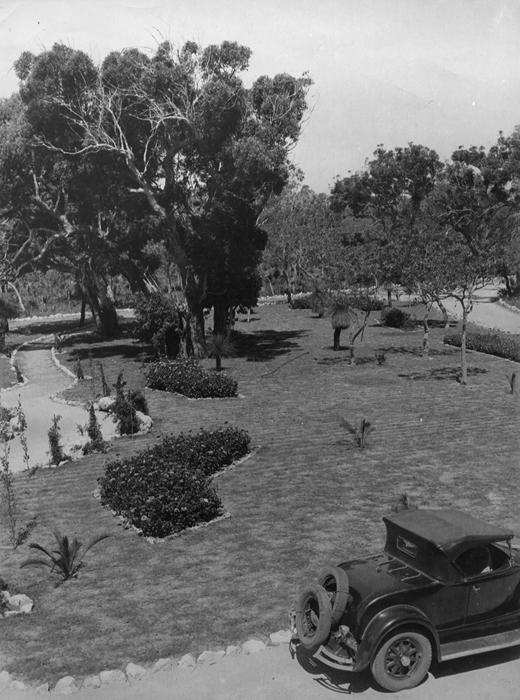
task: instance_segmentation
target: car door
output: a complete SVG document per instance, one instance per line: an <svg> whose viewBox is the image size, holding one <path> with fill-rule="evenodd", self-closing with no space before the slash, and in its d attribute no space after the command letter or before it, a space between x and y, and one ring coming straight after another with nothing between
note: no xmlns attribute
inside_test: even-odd
<svg viewBox="0 0 520 700"><path fill-rule="evenodd" d="M466 622L470 624L487 617L492 617L506 611L506 604L511 599L518 584L519 572L517 567L509 567L509 568L482 574L467 579L468 599Z"/></svg>

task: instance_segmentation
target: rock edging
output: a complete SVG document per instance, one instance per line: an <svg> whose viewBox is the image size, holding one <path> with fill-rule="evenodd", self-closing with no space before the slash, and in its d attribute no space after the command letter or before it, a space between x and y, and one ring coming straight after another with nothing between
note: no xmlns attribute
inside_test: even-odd
<svg viewBox="0 0 520 700"><path fill-rule="evenodd" d="M132 662L127 663L124 671L120 669L105 669L96 674L87 676L81 680L69 675L61 677L51 690L50 684L45 682L36 686L31 686L11 677L10 673L6 670L0 671L0 696L3 691L11 689L20 691L35 690L38 694L47 695L71 695L85 688L98 688L109 685L138 682L147 677L158 673L194 670L199 667L216 664L224 657L257 654L269 648L291 643L293 636L292 630L280 630L269 635L269 640L265 642L259 639L252 638L238 645L228 645L226 649L206 650L195 656L190 653L186 653L180 658L168 657L160 658L150 666L145 666Z"/></svg>

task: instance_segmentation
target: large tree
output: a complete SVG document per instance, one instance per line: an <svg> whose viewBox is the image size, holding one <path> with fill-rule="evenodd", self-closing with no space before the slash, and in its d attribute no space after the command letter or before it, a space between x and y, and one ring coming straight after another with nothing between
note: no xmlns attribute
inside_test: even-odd
<svg viewBox="0 0 520 700"><path fill-rule="evenodd" d="M280 191L289 175L288 153L299 136L309 78L280 74L272 78L263 76L247 89L238 74L247 69L251 50L232 42L202 48L190 41L177 53L169 43L162 43L152 57L134 49L109 54L98 70L86 54L58 45L35 57L24 53L17 63L22 98L27 106L28 119L44 147L57 154L78 159L102 157L110 171L119 171L118 181L158 222L179 272L182 294L190 319L195 347L201 349L204 343L203 307L208 303L234 304L241 289L251 296L251 276L266 238L258 232L257 218L271 193Z"/></svg>

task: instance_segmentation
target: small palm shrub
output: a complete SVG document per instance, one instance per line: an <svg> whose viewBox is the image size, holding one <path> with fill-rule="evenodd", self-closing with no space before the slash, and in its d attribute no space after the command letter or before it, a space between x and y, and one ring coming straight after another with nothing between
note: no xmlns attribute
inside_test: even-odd
<svg viewBox="0 0 520 700"><path fill-rule="evenodd" d="M386 326L401 329L414 327L414 323L410 315L401 309L394 307L384 307L381 311L380 319L382 324Z"/></svg>
<svg viewBox="0 0 520 700"><path fill-rule="evenodd" d="M172 361L159 361L150 364L147 373L147 386L153 389L179 393L192 398L217 398L237 396L238 388L237 381L222 373L217 374L206 372L194 358L183 358Z"/></svg>
<svg viewBox="0 0 520 700"><path fill-rule="evenodd" d="M208 356L215 358L215 368L219 373L222 369L222 358L233 357L236 353L235 347L231 339L226 334L218 333L214 333L210 338L208 342Z"/></svg>
<svg viewBox="0 0 520 700"><path fill-rule="evenodd" d="M104 476L99 479L101 502L125 518L146 536L163 537L200 523L208 522L223 513L222 503L215 490L209 483L209 475L223 468L249 451L249 437L246 432L229 426L215 431L204 431L165 438L159 445L140 452L128 459L113 461L106 465Z"/></svg>
<svg viewBox="0 0 520 700"><path fill-rule="evenodd" d="M357 446L362 449L366 447L367 436L375 430L375 428L369 421L364 418L360 420L358 425L354 425L342 417L341 422L342 426L352 435Z"/></svg>
<svg viewBox="0 0 520 700"><path fill-rule="evenodd" d="M22 562L21 567L34 566L39 566L48 567L52 573L56 573L61 576L64 581L77 576L80 570L84 565L83 558L91 548L103 540L110 536L106 534L99 535L93 538L88 544L83 547L81 542L75 536L71 541L67 536L63 536L56 530L54 534L57 544L57 548L53 550L48 549L37 543L30 543L29 547L41 553L43 556L34 557Z"/></svg>

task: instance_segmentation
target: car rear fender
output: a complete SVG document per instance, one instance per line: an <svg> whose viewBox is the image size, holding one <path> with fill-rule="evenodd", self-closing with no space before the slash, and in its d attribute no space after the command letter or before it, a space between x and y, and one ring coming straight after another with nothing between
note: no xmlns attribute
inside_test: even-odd
<svg viewBox="0 0 520 700"><path fill-rule="evenodd" d="M434 627L426 615L420 610L414 606L401 604L388 607L377 614L370 620L363 633L361 641L358 647L356 658L356 669L360 670L369 666L382 640L391 633L395 633L401 628L408 630L420 632L429 638L432 644L432 650L435 657L440 659L440 644L438 635Z"/></svg>

